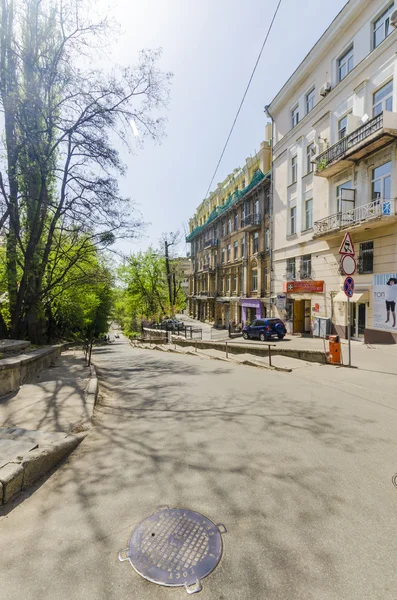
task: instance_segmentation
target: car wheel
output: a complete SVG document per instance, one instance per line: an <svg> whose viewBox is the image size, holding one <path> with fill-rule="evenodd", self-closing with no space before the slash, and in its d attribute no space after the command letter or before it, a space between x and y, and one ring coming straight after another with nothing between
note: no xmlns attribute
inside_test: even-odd
<svg viewBox="0 0 397 600"><path fill-rule="evenodd" d="M266 336L263 332L261 333L260 333L259 337L260 341L264 342L265 340L266 342Z"/></svg>
<svg viewBox="0 0 397 600"><path fill-rule="evenodd" d="M248 335L245 331L243 334L243 337L246 341L248 339Z"/></svg>
<svg viewBox="0 0 397 600"><path fill-rule="evenodd" d="M277 336L279 340L280 340L284 339L285 335L283 334L278 334Z"/></svg>

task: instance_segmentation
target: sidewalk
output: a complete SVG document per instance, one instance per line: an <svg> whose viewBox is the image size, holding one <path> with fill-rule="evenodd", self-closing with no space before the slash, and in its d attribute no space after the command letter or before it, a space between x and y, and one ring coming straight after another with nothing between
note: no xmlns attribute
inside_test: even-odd
<svg viewBox="0 0 397 600"><path fill-rule="evenodd" d="M361 369L381 373L397 375L397 345L367 345L360 341L351 341L351 361L352 365ZM225 340L232 344L247 344L247 346L252 346L261 345L261 342L253 340L245 340L241 337L233 338L229 339L227 330L214 330L210 324L201 322L190 318L185 315L177 315L177 318L190 324L194 324L203 330L203 340L221 341ZM301 350L313 350L328 351L328 341L321 338L313 338L287 335L283 340L272 340L272 342L283 348ZM341 345L343 363L348 365L348 345L347 340L341 339Z"/></svg>
<svg viewBox="0 0 397 600"><path fill-rule="evenodd" d="M51 469L80 443L85 434L79 433L88 429L94 407L97 390L97 382L94 369L85 366L81 349L64 352L53 366L39 373L35 381L21 386L18 391L9 394L0 398L0 505L7 503Z"/></svg>

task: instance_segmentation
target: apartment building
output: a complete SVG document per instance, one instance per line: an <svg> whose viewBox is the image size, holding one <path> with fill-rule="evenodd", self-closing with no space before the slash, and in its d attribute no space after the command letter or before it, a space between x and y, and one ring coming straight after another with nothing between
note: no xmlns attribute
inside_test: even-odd
<svg viewBox="0 0 397 600"><path fill-rule="evenodd" d="M270 141L271 128L267 126L266 141L262 142L259 151L252 157L247 158L244 166L233 171L199 206L189 224L190 232L186 239L191 245L192 274L191 272L188 307L190 316L227 328L232 321L238 324L265 316L270 308L270 290L269 286L270 272L270 238L269 223L271 150Z"/></svg>
<svg viewBox="0 0 397 600"><path fill-rule="evenodd" d="M339 14L267 108L269 117L273 119L274 144L273 155L273 225L273 290L277 298L275 313L286 319L289 332L311 332L316 317L327 317L334 332L347 338L348 304L343 289L344 276L341 269L339 249L346 232L350 232L356 254L355 292L350 305L351 334L355 338L365 337L368 342L397 342L397 330L391 278L397 277L397 226L396 207L397 185L397 2L378 0L350 0Z"/></svg>

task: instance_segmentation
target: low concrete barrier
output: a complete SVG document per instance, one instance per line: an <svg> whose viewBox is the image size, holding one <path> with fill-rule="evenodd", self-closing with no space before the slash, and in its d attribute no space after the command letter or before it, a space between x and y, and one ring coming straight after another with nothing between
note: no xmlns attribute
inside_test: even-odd
<svg viewBox="0 0 397 600"><path fill-rule="evenodd" d="M198 349L214 349L226 352L226 343L227 343L227 349L229 354L252 354L252 355L268 357L268 349L267 345L263 347L247 344L241 344L222 342L200 341L193 342ZM324 351L314 350L308 350L281 348L276 343L276 347L272 347L271 352L272 356L279 355L322 364L327 364L327 359ZM173 335L173 342L181 346L192 346L192 340L185 340Z"/></svg>
<svg viewBox="0 0 397 600"><path fill-rule="evenodd" d="M22 384L33 380L39 371L50 366L58 358L62 351L68 348L69 344L60 344L55 346L51 346L32 351L31 353L18 355L0 360L0 396L18 390Z"/></svg>

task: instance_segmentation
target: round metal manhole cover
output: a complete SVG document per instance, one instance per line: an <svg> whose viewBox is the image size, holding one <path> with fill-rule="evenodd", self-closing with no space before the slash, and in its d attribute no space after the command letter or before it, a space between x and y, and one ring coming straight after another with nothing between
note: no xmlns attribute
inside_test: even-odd
<svg viewBox="0 0 397 600"><path fill-rule="evenodd" d="M159 507L158 511L147 518L136 526L132 533L128 543L128 547L119 552L119 561L129 560L136 572L149 581L165 586L185 586L187 593L194 593L201 590L200 580L209 575L216 567L221 559L223 546L221 534L227 531L223 525L216 525L206 517L194 511Z"/></svg>

